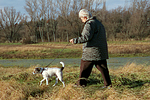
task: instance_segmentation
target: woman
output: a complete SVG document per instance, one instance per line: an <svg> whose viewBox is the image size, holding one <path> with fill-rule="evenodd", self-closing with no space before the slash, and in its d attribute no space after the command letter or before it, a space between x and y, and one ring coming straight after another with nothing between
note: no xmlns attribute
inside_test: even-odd
<svg viewBox="0 0 150 100"><path fill-rule="evenodd" d="M104 86L101 88L108 88L106 87L111 86L111 82L108 69L107 67L107 63L106 59L108 59L108 50L106 38L105 29L101 22L96 19L96 17L92 17L91 13L87 10L85 9L81 9L79 13L79 17L84 24L85 24L83 30L81 34L81 37L71 39L70 41L72 44L76 44L83 43L83 51L81 61L80 72L79 79L76 85L77 86L85 86L87 85L87 81L86 81L90 74L92 70L93 66L94 65L95 65L97 69L101 72L104 82Z"/></svg>

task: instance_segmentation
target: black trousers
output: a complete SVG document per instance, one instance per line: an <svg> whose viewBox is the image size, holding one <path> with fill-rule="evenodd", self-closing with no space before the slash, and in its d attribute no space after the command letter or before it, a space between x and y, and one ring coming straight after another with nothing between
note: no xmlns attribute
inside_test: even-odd
<svg viewBox="0 0 150 100"><path fill-rule="evenodd" d="M111 85L111 82L108 69L107 65L107 61L106 60L92 61L87 61L81 60L80 72L79 79L77 83L77 84L83 86L81 85L85 85L86 87L87 83L86 79L89 77L93 67L93 65L95 65L97 69L101 72L103 80L104 80L104 85L106 86Z"/></svg>

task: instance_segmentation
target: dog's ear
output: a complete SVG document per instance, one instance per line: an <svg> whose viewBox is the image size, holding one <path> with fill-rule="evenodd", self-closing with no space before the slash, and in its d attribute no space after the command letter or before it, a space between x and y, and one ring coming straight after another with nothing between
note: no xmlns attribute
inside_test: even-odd
<svg viewBox="0 0 150 100"><path fill-rule="evenodd" d="M35 69L38 71L40 71L42 69L38 67L38 68Z"/></svg>

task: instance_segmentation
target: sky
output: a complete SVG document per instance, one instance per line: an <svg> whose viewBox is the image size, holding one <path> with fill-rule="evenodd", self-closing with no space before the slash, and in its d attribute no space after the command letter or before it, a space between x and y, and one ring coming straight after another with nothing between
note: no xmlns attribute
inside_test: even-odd
<svg viewBox="0 0 150 100"><path fill-rule="evenodd" d="M3 9L5 7L14 7L12 8L16 9L17 12L21 12L21 14L27 14L24 8L24 7L26 4L25 5L25 0L0 0L0 9ZM106 6L107 10L109 10L117 8L120 6L123 7L128 3L126 2L130 3L128 2L133 0L106 0Z"/></svg>

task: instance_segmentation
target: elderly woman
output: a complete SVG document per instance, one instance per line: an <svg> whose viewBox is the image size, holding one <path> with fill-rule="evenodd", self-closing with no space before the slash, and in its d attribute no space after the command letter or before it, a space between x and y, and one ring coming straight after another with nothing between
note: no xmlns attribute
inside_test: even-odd
<svg viewBox="0 0 150 100"><path fill-rule="evenodd" d="M86 81L90 74L92 70L93 66L93 65L101 72L104 82L104 86L101 88L108 88L106 87L111 86L111 82L107 65L107 63L106 59L108 59L108 50L106 38L105 29L101 22L96 19L96 17L92 17L91 13L87 10L85 9L81 9L79 13L79 17L84 24L84 26L83 30L81 34L81 37L70 39L70 42L73 44L78 44L83 43L83 51L81 61L80 72L79 79L76 85L74 86L85 86L87 85L87 81Z"/></svg>

